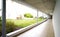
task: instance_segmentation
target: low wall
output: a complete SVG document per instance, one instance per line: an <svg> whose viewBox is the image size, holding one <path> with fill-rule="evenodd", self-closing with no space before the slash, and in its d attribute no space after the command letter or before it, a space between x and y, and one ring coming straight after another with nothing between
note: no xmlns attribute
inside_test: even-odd
<svg viewBox="0 0 60 37"><path fill-rule="evenodd" d="M6 37L12 37L20 34L36 26L39 25L44 22L48 20L49 19L45 19L44 21L39 22L26 27L15 31L10 33L6 34Z"/></svg>

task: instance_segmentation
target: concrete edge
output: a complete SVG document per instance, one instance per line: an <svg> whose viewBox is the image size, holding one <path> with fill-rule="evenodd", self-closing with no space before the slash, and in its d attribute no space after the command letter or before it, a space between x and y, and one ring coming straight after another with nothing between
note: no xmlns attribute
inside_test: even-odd
<svg viewBox="0 0 60 37"><path fill-rule="evenodd" d="M18 30L14 31L10 33L6 34L6 37L12 37L24 32L40 24L48 20L49 19L45 19L44 21L39 22L26 27Z"/></svg>

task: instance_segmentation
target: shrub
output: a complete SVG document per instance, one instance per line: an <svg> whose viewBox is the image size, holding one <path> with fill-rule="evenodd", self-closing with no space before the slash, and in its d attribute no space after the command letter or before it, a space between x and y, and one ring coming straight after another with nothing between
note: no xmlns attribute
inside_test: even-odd
<svg viewBox="0 0 60 37"><path fill-rule="evenodd" d="M0 20L0 37L2 33L2 24Z"/></svg>
<svg viewBox="0 0 60 37"><path fill-rule="evenodd" d="M43 19L45 18L42 16L38 18Z"/></svg>
<svg viewBox="0 0 60 37"><path fill-rule="evenodd" d="M7 33L11 32L15 30L16 25L13 24L15 23L11 21L7 21L6 24L6 33Z"/></svg>
<svg viewBox="0 0 60 37"><path fill-rule="evenodd" d="M6 33L8 33L12 32L21 28L21 27L16 25L13 20L7 20L6 23Z"/></svg>
<svg viewBox="0 0 60 37"><path fill-rule="evenodd" d="M0 37L2 33L1 34L2 30L2 21L0 16Z"/></svg>
<svg viewBox="0 0 60 37"><path fill-rule="evenodd" d="M15 23L11 21L6 21L6 34L11 32L14 31L17 26L13 24ZM0 21L0 37L2 34L2 21Z"/></svg>
<svg viewBox="0 0 60 37"><path fill-rule="evenodd" d="M33 17L30 13L26 13L25 12L24 17L29 18L33 18Z"/></svg>
<svg viewBox="0 0 60 37"><path fill-rule="evenodd" d="M1 18L0 16L0 20L1 22Z"/></svg>

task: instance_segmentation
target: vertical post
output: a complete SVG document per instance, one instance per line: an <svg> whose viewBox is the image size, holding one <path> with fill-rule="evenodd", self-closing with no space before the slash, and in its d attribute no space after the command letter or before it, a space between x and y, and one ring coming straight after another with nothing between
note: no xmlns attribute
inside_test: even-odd
<svg viewBox="0 0 60 37"><path fill-rule="evenodd" d="M6 37L6 26L5 28L6 22L6 0L3 0L2 3L2 37Z"/></svg>
<svg viewBox="0 0 60 37"><path fill-rule="evenodd" d="M37 10L37 23L38 21L38 8Z"/></svg>

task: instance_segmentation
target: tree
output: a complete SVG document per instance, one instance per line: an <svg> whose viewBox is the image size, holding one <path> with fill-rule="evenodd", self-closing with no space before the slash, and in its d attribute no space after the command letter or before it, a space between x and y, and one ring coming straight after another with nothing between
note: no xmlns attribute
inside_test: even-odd
<svg viewBox="0 0 60 37"><path fill-rule="evenodd" d="M29 18L33 18L32 14L28 13L26 13L25 12L24 17Z"/></svg>

